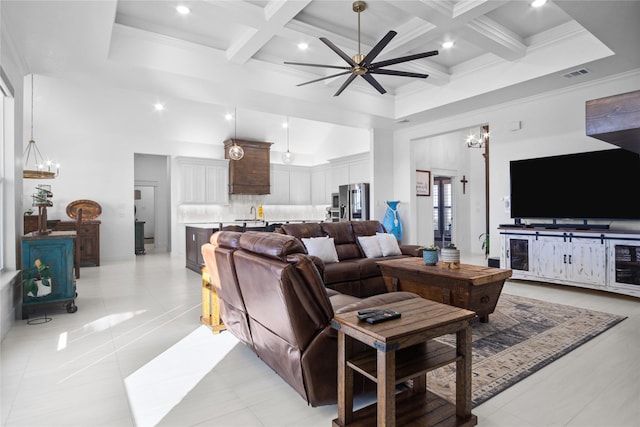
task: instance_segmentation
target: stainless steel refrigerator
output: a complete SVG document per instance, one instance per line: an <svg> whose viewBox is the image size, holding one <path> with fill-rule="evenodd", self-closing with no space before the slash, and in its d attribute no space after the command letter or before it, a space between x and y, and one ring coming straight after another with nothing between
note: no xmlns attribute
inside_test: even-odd
<svg viewBox="0 0 640 427"><path fill-rule="evenodd" d="M339 186L339 207L340 211L339 220L341 221L360 220L368 220L370 216L369 211L369 183L358 183L347 185Z"/></svg>

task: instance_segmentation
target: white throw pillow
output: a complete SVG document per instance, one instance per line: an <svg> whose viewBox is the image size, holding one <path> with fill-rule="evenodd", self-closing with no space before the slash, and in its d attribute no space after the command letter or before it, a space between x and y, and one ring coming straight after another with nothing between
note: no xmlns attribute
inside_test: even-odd
<svg viewBox="0 0 640 427"><path fill-rule="evenodd" d="M326 237L304 238L301 239L307 250L310 255L316 256L321 259L325 263L334 263L339 261L337 253L335 248L334 239L327 236Z"/></svg>
<svg viewBox="0 0 640 427"><path fill-rule="evenodd" d="M374 236L358 236L357 238L359 243L367 258L378 258L383 256L381 248L377 236L373 235Z"/></svg>
<svg viewBox="0 0 640 427"><path fill-rule="evenodd" d="M402 254L395 236L389 233L375 233L382 252L382 256L391 256L402 255Z"/></svg>

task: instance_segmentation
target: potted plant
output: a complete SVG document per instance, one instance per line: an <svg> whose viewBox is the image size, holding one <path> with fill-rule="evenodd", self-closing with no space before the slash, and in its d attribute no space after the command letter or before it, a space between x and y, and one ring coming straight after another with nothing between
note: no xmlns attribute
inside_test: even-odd
<svg viewBox="0 0 640 427"><path fill-rule="evenodd" d="M481 243L481 248L484 252L486 260L489 256L490 250L490 245L489 247L490 241L490 237L489 233L481 233L478 238Z"/></svg>
<svg viewBox="0 0 640 427"><path fill-rule="evenodd" d="M460 251L456 247L454 243L448 243L445 247L441 249L441 260L444 264L448 264L449 268L454 268L459 267L460 259Z"/></svg>
<svg viewBox="0 0 640 427"><path fill-rule="evenodd" d="M426 265L436 265L438 261L438 252L439 248L436 244L424 247L420 247L419 250L422 250L423 261L424 261Z"/></svg>

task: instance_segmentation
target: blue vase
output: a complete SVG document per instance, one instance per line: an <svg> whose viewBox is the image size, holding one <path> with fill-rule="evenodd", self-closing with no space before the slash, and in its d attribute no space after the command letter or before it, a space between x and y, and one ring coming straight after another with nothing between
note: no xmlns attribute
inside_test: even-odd
<svg viewBox="0 0 640 427"><path fill-rule="evenodd" d="M397 201L385 201L388 206L386 212L382 222L387 232L394 235L398 241L402 241L402 226L399 215L397 211L397 205L401 202Z"/></svg>
<svg viewBox="0 0 640 427"><path fill-rule="evenodd" d="M438 261L438 251L434 250L424 250L423 253L423 259L425 264L428 265L436 265Z"/></svg>

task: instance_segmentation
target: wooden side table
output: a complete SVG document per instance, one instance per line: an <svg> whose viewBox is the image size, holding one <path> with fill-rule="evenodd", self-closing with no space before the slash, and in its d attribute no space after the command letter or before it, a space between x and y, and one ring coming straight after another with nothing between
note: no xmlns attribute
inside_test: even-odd
<svg viewBox="0 0 640 427"><path fill-rule="evenodd" d="M441 425L470 427L477 424L477 417L471 413L471 329L470 322L476 315L471 311L420 298L416 298L377 307L395 310L402 314L401 318L372 325L357 319L357 312L343 313L335 316L331 324L338 332L338 418L333 420L333 427L374 425L389 427L408 424L432 426ZM428 391L426 380L426 372L456 362L456 402L453 404ZM353 412L353 374L354 370L377 383L377 402ZM353 357L351 349L353 339L369 345L373 350ZM437 342L432 339L450 333L456 333L456 348ZM414 388L395 395L396 385L412 379Z"/></svg>
<svg viewBox="0 0 640 427"><path fill-rule="evenodd" d="M211 284L210 276L206 267L202 267L202 309L201 322L211 328L214 334L216 334L227 329L220 316L219 301L215 287Z"/></svg>

